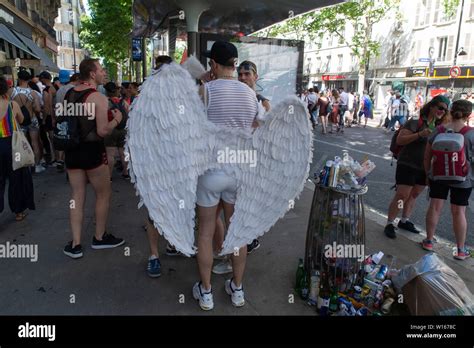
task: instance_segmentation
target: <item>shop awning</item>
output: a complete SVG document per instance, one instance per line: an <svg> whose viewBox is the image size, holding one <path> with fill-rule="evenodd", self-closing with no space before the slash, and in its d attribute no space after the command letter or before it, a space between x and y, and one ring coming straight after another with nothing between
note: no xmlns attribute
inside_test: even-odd
<svg viewBox="0 0 474 348"><path fill-rule="evenodd" d="M17 47L21 50L27 53L33 57L37 59L41 59L40 58L37 54L33 53L31 49L27 47L24 43L19 40L17 36L6 26L4 24L0 24L0 38L1 38L13 45Z"/></svg>
<svg viewBox="0 0 474 348"><path fill-rule="evenodd" d="M57 73L59 73L59 68L46 53L43 49L38 46L34 41L23 35L19 33L15 32L15 34L30 50L34 52L34 55L40 59L40 64L43 69L46 70Z"/></svg>
<svg viewBox="0 0 474 348"><path fill-rule="evenodd" d="M222 35L240 33L247 35L293 16L299 15L314 9L328 6L343 2L342 0L229 0L133 0L134 27L132 35L136 37L141 36L151 36L159 29L163 29L169 16L175 16L186 20L199 18L198 28L199 32L217 33ZM198 31L189 29L190 23L188 23L188 31ZM192 27L198 23L191 23Z"/></svg>

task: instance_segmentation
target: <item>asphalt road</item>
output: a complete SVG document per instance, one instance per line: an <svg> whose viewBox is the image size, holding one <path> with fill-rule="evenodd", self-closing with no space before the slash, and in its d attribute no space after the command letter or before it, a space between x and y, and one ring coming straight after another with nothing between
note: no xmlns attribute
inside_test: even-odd
<svg viewBox="0 0 474 348"><path fill-rule="evenodd" d="M313 161L311 169L311 177L323 167L326 160L333 159L336 155L342 157L342 150L347 149L353 158L361 162L366 155L376 164L376 168L368 177L369 190L365 198L365 205L386 215L390 202L395 192L390 189L395 181L396 160L391 167L392 158L389 149L392 133L386 134L383 129L368 127L352 127L346 129L344 135L329 134L321 135L319 127L315 132L314 151ZM435 234L450 241L454 241L454 235L452 229L452 221L448 201L445 205ZM419 228L425 229L425 217L428 204L426 189L418 198L411 219ZM470 205L467 209L467 220L468 226L467 245L474 245L474 237L472 231L474 224L474 199L471 195Z"/></svg>

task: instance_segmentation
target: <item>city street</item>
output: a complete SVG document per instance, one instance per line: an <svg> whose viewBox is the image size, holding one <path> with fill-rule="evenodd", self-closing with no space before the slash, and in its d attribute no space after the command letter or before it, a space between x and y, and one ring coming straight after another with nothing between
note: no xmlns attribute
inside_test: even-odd
<svg viewBox="0 0 474 348"><path fill-rule="evenodd" d="M45 172L34 176L36 209L23 222L15 222L14 216L7 211L0 215L0 244L32 244L38 246L38 261L34 262L19 258L2 259L0 263L0 314L5 315L262 315L316 315L315 310L296 297L291 301L298 258L303 258L307 226L314 186L309 182L294 206L261 240L261 247L249 256L244 282L247 305L239 309L233 308L222 284L230 275L213 275L212 282L214 294L215 308L211 313L202 312L192 297L191 288L198 277L195 259L165 256L165 242L161 237L159 246L163 275L157 279L148 278L145 271L149 250L146 234L142 227L145 220L145 210L137 210L138 199L131 184L115 172L108 231L127 240L124 246L109 250L91 250L90 245L94 229L93 191L89 188L86 206L82 243L85 257L75 261L63 254L62 249L71 236L69 225L69 187L64 174L58 174L53 167ZM417 243L423 237L402 231L397 239L391 241L383 235L383 220L374 210L384 212L393 192L389 190L395 168L384 157L387 153L389 138L381 129L350 128L343 136L316 136L312 173L326 159L339 154L344 146L349 148L353 157L361 161L366 151L378 167L369 177L369 191L366 196L366 254L382 251L386 254L382 262L398 268L417 261L426 254ZM474 292L473 259L462 262L453 260L449 246L439 242L434 250L463 279L470 290ZM425 197L418 202L414 221L423 228ZM451 239L447 207L443 217L443 237ZM472 210L469 216L472 231Z"/></svg>
<svg viewBox="0 0 474 348"><path fill-rule="evenodd" d="M311 173L321 170L326 160L332 159L336 156L342 156L342 150L346 149L353 158L360 161L366 156L378 166L368 177L369 191L366 195L365 200L366 207L384 215L385 221L389 205L394 193L391 189L395 182L396 159L392 161L392 156L389 149L392 133L386 134L384 128L375 128L378 123L378 117L376 117L377 122L371 123L367 128L359 127L346 128L343 136L334 134L321 135L320 128L315 133L314 154ZM451 215L448 201L445 205L435 235L452 242L454 241L454 235L452 230ZM425 216L428 204L427 195L427 188L418 199L411 219L419 229L425 230ZM466 213L468 225L467 244L474 245L474 233L472 233L474 226L474 199L471 195L470 204Z"/></svg>

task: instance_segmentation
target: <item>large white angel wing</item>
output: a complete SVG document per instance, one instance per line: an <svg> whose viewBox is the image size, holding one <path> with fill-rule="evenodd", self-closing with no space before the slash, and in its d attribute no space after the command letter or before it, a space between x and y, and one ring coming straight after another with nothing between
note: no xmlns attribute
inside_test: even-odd
<svg viewBox="0 0 474 348"><path fill-rule="evenodd" d="M240 184L234 211L221 254L228 254L245 245L266 232L293 206L293 202L302 191L309 172L312 155L312 135L308 112L304 104L296 97L289 97L272 109L268 115L267 122L255 131L249 143L243 135L239 140L234 140L240 149L255 149L257 156L256 166L241 164L235 172Z"/></svg>
<svg viewBox="0 0 474 348"><path fill-rule="evenodd" d="M188 256L195 253L194 238L194 222L197 180L199 175L203 173L209 165L213 134L209 131L207 118L195 82L189 73L177 64L173 63L162 67L145 81L141 88L140 95L134 102L127 124L128 131L126 148L130 156L130 175L141 200L139 207L144 203L159 232L181 252Z"/></svg>

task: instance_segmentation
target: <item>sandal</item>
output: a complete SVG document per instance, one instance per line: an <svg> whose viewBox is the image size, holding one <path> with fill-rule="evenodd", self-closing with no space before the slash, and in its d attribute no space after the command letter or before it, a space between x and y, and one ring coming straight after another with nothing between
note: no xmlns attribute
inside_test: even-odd
<svg viewBox="0 0 474 348"><path fill-rule="evenodd" d="M16 221L21 221L25 219L25 218L28 214L24 212L16 214Z"/></svg>

